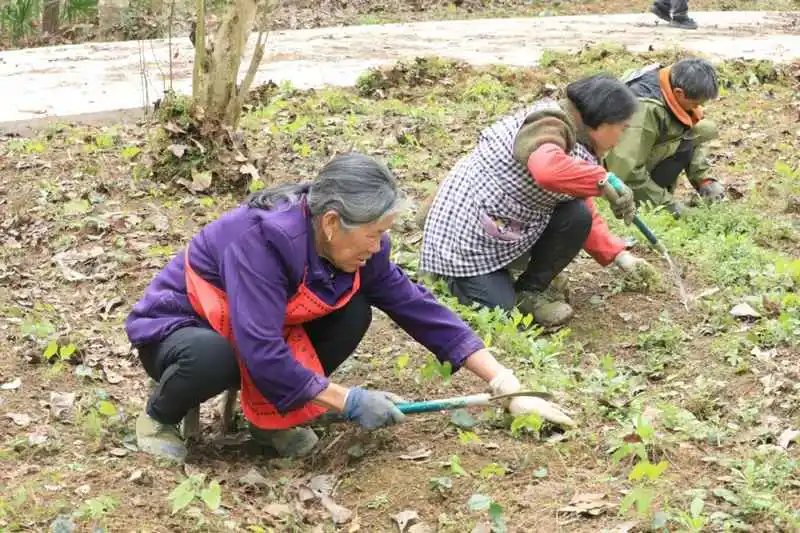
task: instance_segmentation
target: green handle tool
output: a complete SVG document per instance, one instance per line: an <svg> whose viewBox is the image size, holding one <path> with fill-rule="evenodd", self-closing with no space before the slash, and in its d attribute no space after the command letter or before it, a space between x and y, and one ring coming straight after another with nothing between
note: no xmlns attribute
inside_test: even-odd
<svg viewBox="0 0 800 533"><path fill-rule="evenodd" d="M652 231L637 214L633 219L633 223L637 228L657 250L664 252L665 250L663 245ZM601 180L598 184L600 187L604 187L606 182L612 187L615 192L619 193L623 190L624 186L623 182L613 173L609 171L605 180Z"/></svg>
<svg viewBox="0 0 800 533"><path fill-rule="evenodd" d="M405 414L411 414L451 410L473 406L488 406L493 402L515 397L522 396L537 397L545 399L552 399L552 395L548 393L528 391L521 391L503 395L493 396L487 393L465 396L418 402L405 402L396 404L399 410Z"/></svg>

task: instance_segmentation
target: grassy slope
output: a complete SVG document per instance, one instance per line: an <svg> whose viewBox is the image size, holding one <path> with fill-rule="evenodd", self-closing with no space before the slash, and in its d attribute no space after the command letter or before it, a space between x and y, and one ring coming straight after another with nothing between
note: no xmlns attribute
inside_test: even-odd
<svg viewBox="0 0 800 533"><path fill-rule="evenodd" d="M630 293L612 269L602 270L584 257L569 268L578 317L569 331L552 336L524 333L489 313L461 312L534 387L555 391L581 422L581 428L562 436L527 419L514 433L499 412L473 413L479 424L468 432L458 431L444 415L417 416L401 427L367 435L344 425L327 430L318 454L306 461L274 461L234 439L219 441L210 426L185 469L160 465L127 449L146 390L142 371L127 347L120 323L151 277L198 228L234 204L238 198L199 196L165 189L145 179L150 131L131 126L96 130L63 127L33 139L13 139L2 145L3 247L0 251L1 383L21 377L21 388L0 391L0 412L28 415L0 421L0 475L5 489L0 499L0 530L44 530L57 514L72 514L85 528L96 522L112 530L167 531L182 530L335 531L317 504L287 510L266 505L296 502L297 485L313 474L332 473L340 480L334 499L356 512L362 531L395 531L389 516L410 508L439 531L468 532L476 521L490 522L488 510L470 510L466 502L475 493L494 499L508 531L599 531L632 520L644 525L669 514L671 531L689 529L691 502L709 531L748 523L754 531L784 531L799 525L798 446L783 450L774 447L784 429L800 426L797 345L800 321L798 249L798 148L796 79L775 77L770 66L726 62L722 71L728 87L708 111L723 127L715 152L717 173L727 181L737 200L697 212L680 224L657 212L645 215L684 269L690 291L707 294L687 314L667 279L646 294ZM617 72L663 56L634 56L614 48L593 48L575 56L549 55L542 70L495 68L477 70L448 62L424 61L365 77L359 89L298 92L285 88L267 90L243 122L251 146L266 157L260 173L267 181L309 176L333 153L353 147L388 160L412 198L424 195L471 146L479 129L509 110L574 77L601 68ZM422 349L386 320L378 317L369 337L341 373L342 381L386 388L419 399L477 391L477 380L460 374L443 383ZM168 495L188 474L220 481L223 507L215 515L197 500L185 510L171 515ZM597 518L556 512L577 494L600 493L609 507ZM402 222L393 234L398 260L414 273L418 233ZM64 347L73 343L84 366L44 364L40 358L51 337ZM668 467L655 481L629 480L639 453ZM655 498L639 515L618 516L620 506L634 488L642 501L651 487ZM727 314L733 303L750 302L764 317L752 322L737 321ZM76 411L54 416L51 393L76 393ZM266 477L265 485L250 488L239 481L253 467ZM419 462L398 457L420 447L432 452ZM640 252L661 267L664 262L639 244ZM75 271L95 279L74 281Z"/></svg>

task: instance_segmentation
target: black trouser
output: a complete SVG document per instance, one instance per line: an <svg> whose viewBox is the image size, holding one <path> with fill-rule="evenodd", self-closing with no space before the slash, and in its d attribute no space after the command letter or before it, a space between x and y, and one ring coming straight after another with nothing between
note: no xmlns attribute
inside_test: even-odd
<svg viewBox="0 0 800 533"><path fill-rule="evenodd" d="M694 149L692 139L684 137L681 141L675 153L671 156L658 163L653 169L650 174L653 181L663 188L672 191L682 171L687 170L691 162Z"/></svg>
<svg viewBox="0 0 800 533"><path fill-rule="evenodd" d="M548 224L540 237L531 249L531 258L526 269L515 282L508 267L485 275L447 279L449 291L463 304L477 303L488 308L500 307L505 310L511 311L516 303L516 292L523 290L534 292L544 291L552 281L578 254L583 247L592 226L592 215L584 200L573 200L560 204L556 207Z"/></svg>
<svg viewBox="0 0 800 533"><path fill-rule="evenodd" d="M674 16L688 15L688 0L656 0L655 4L658 8L667 13L671 13Z"/></svg>
<svg viewBox="0 0 800 533"><path fill-rule="evenodd" d="M194 327L186 327L175 331L160 342L138 347L139 356L148 375L159 383L148 401L147 412L153 419L165 424L178 424L189 410L230 388L239 388L240 376L238 364L232 345L224 338L211 329ZM317 353L326 375L330 375L345 360L354 352L370 325L372 314L371 308L364 295L357 293L346 306L326 316L303 325Z"/></svg>

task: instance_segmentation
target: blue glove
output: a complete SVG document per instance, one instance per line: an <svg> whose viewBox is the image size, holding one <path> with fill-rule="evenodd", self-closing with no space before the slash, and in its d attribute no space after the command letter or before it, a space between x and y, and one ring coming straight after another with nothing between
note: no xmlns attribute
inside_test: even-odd
<svg viewBox="0 0 800 533"><path fill-rule="evenodd" d="M357 421L363 428L371 430L401 422L405 419L405 415L394 404L401 399L393 394L381 391L373 391L355 387L350 390L347 396L343 413L348 420Z"/></svg>

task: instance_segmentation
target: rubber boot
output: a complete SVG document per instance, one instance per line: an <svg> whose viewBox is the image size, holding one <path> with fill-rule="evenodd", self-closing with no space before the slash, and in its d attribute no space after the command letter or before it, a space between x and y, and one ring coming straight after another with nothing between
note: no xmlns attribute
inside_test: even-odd
<svg viewBox="0 0 800 533"><path fill-rule="evenodd" d="M151 455L181 463L186 459L187 449L177 425L163 424L150 417L146 412L142 412L137 419L136 428L137 445L140 450Z"/></svg>
<svg viewBox="0 0 800 533"><path fill-rule="evenodd" d="M545 327L551 327L563 325L571 319L574 315L574 309L567 303L566 303L558 292L552 288L549 288L543 292L521 291L517 296L517 306L520 311L525 314L532 314L536 323Z"/></svg>
<svg viewBox="0 0 800 533"><path fill-rule="evenodd" d="M250 424L250 432L254 440L263 446L267 446L273 449L282 457L292 458L297 457L303 457L311 453L319 440L316 434L311 428L303 427L298 427L281 430L272 430L260 429Z"/></svg>

